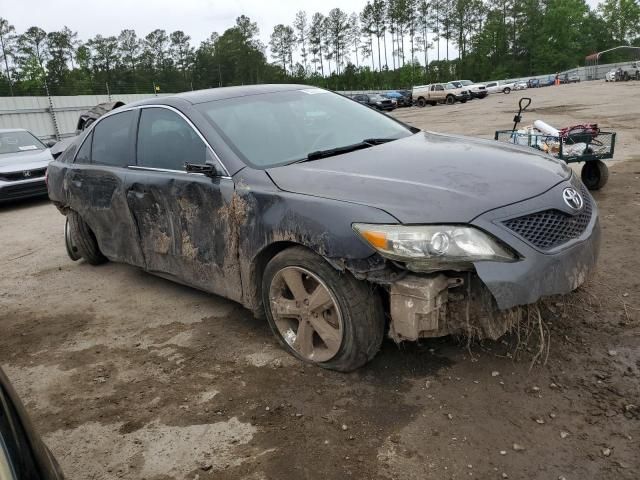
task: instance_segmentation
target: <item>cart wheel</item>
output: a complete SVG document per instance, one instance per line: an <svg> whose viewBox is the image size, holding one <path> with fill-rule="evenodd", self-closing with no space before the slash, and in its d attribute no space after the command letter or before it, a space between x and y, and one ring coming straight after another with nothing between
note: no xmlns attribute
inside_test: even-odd
<svg viewBox="0 0 640 480"><path fill-rule="evenodd" d="M589 190L599 190L608 182L609 174L608 168L605 163L600 160L586 162L582 168L581 173L582 181Z"/></svg>

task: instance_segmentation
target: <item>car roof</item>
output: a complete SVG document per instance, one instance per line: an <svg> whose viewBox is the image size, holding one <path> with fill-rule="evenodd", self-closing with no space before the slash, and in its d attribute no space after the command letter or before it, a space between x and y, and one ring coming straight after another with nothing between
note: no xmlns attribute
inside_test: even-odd
<svg viewBox="0 0 640 480"><path fill-rule="evenodd" d="M258 85L222 87L193 91L170 95L159 97L154 97L126 105L129 107L142 105L163 103L173 100L183 100L195 104L240 97L287 91L312 89L319 88L310 85L288 84L262 84Z"/></svg>

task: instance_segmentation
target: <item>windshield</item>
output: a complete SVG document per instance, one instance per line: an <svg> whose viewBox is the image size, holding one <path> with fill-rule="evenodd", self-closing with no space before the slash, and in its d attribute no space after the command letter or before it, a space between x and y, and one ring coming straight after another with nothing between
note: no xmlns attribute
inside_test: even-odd
<svg viewBox="0 0 640 480"><path fill-rule="evenodd" d="M454 89L456 88L455 85L449 82L445 86L445 88L449 90L450 89Z"/></svg>
<svg viewBox="0 0 640 480"><path fill-rule="evenodd" d="M369 95L369 99L371 100L378 101L386 99L381 95L375 94L372 95Z"/></svg>
<svg viewBox="0 0 640 480"><path fill-rule="evenodd" d="M207 118L238 156L246 163L255 168L268 168L306 159L310 153L357 144L366 139L399 139L413 134L409 128L387 116L340 95L314 88L240 97L203 103L196 106Z"/></svg>
<svg viewBox="0 0 640 480"><path fill-rule="evenodd" d="M11 132L0 132L0 154L11 154L30 151L44 150L46 148L37 138L27 131L13 131Z"/></svg>
<svg viewBox="0 0 640 480"><path fill-rule="evenodd" d="M464 86L472 85L473 83L471 81L467 80L463 80L459 82L457 82Z"/></svg>

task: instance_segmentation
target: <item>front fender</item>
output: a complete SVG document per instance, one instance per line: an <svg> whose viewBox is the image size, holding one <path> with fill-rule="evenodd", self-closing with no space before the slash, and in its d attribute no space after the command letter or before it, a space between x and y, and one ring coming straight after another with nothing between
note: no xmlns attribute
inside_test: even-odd
<svg viewBox="0 0 640 480"><path fill-rule="evenodd" d="M327 259L334 265L350 260L355 261L369 258L377 253L357 235L352 228L353 222L374 223L399 223L397 219L383 210L365 205L282 191L277 188L265 171L245 168L234 177L239 208L243 209L243 214L237 217L243 219L238 227L239 243L238 251L243 290L243 305L254 310L260 305L260 271L262 267L261 255L275 245L295 244L304 246Z"/></svg>

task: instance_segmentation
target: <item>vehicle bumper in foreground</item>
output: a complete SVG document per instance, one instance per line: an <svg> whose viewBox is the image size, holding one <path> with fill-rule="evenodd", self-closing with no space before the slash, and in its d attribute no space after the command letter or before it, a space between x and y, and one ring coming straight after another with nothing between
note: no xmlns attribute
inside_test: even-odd
<svg viewBox="0 0 640 480"><path fill-rule="evenodd" d="M47 196L47 188L44 177L41 177L36 179L25 181L18 181L10 182L0 181L0 202L5 202L39 196Z"/></svg>
<svg viewBox="0 0 640 480"><path fill-rule="evenodd" d="M390 284L390 335L394 340L399 341L461 333L478 337L497 339L527 314L526 306L534 303L546 296L568 294L584 283L596 264L600 245L600 229L596 204L590 196L586 197L591 212L588 223L580 235L552 249L544 251L517 237L504 226L504 220L547 210L550 204L558 210L557 196L568 183L561 184L535 199L488 212L472 223L502 240L518 252L520 259L511 263L491 262L476 262L474 272L438 272L427 274L411 273ZM589 195L585 188L582 195Z"/></svg>

